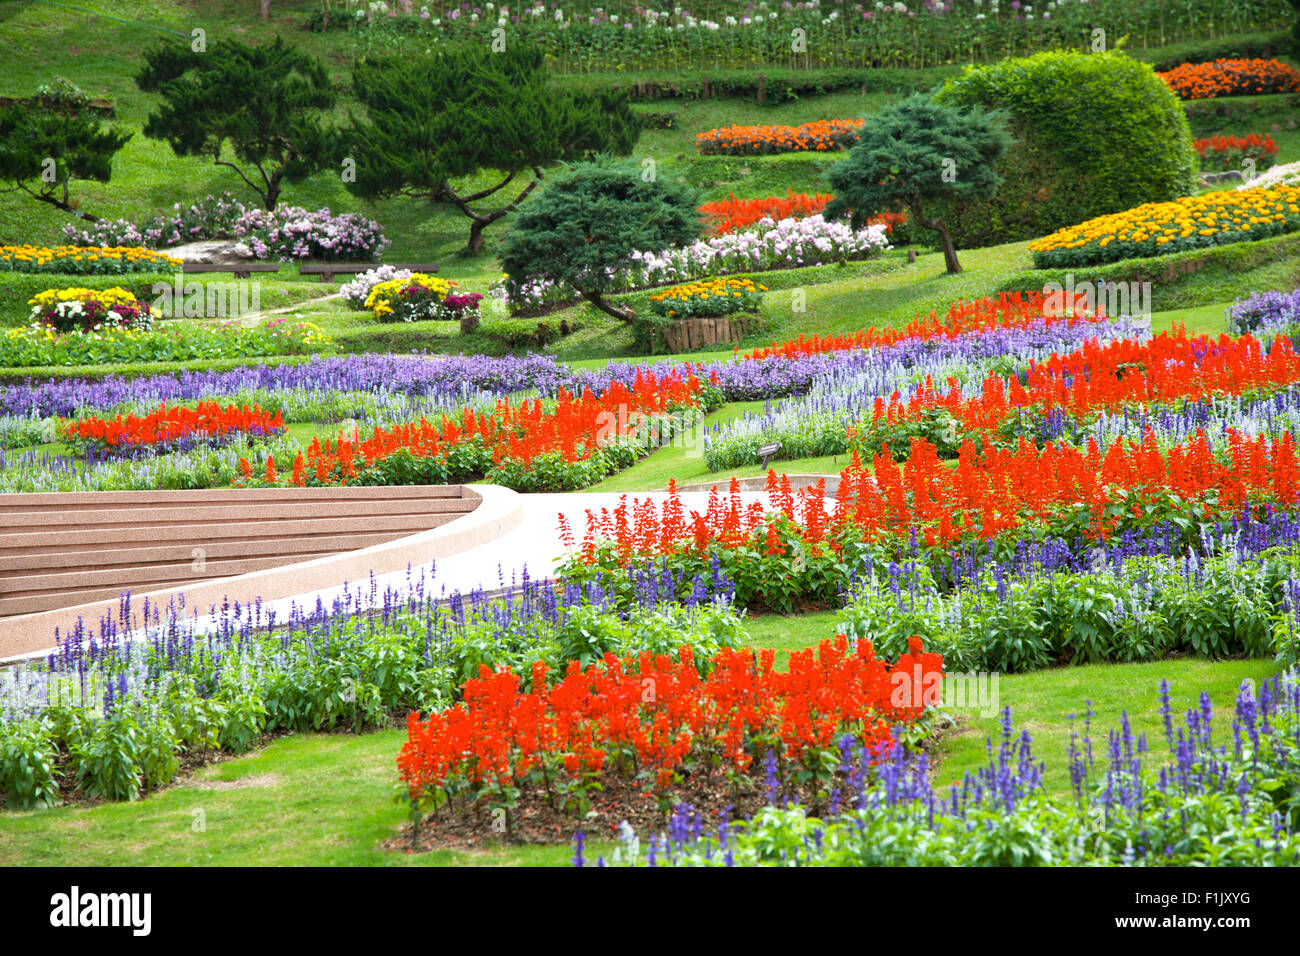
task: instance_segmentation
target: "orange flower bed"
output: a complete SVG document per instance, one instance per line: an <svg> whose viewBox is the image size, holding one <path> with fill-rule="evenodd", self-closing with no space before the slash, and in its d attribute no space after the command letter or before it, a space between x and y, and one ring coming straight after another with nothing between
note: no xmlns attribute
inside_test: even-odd
<svg viewBox="0 0 1300 956"><path fill-rule="evenodd" d="M821 353L890 346L907 339L954 338L968 333L998 328L1023 328L1044 320L1047 298L1039 291L1005 293L977 300L958 300L941 320L934 312L903 327L882 329L871 328L844 335L802 336L780 344L776 343L750 352L744 357L755 360L771 357L799 358ZM1074 324L1081 321L1095 321L1099 316L1088 316L1078 306L1056 320Z"/></svg>
<svg viewBox="0 0 1300 956"><path fill-rule="evenodd" d="M1130 405L1166 403L1182 398L1191 401L1289 385L1300 379L1300 358L1286 337L1279 337L1266 354L1257 340L1248 335L1235 340L1224 334L1216 341L1206 336L1189 338L1180 326L1173 334L1163 333L1145 343L1122 339L1103 346L1094 341L1085 342L1079 351L1035 364L1025 372L1025 380L993 374L986 377L978 393L953 381L946 393L938 392L929 376L921 388L905 402L897 391L888 399L877 397L872 416L873 423L895 423L919 418L927 409L946 408L966 431L994 432L1022 410L1038 409L1044 414L1061 407L1080 420L1100 410L1115 411Z"/></svg>
<svg viewBox="0 0 1300 956"><path fill-rule="evenodd" d="M1218 136L1194 139L1193 146L1202 161L1202 168L1222 170L1240 168L1243 160L1249 158L1255 162L1257 170L1261 171L1273 165L1279 147L1269 134L1252 134L1244 136Z"/></svg>
<svg viewBox="0 0 1300 956"><path fill-rule="evenodd" d="M1275 59L1221 59L1206 63L1181 65L1170 71L1158 74L1180 98L1189 100L1225 96L1267 94L1300 91L1300 71Z"/></svg>
<svg viewBox="0 0 1300 956"><path fill-rule="evenodd" d="M701 155L726 155L749 156L808 151L834 151L851 147L857 140L859 131L865 123L864 119L852 120L819 120L795 127L775 125L733 126L709 130L697 135L697 149Z"/></svg>
<svg viewBox="0 0 1300 956"><path fill-rule="evenodd" d="M574 660L558 684L550 685L545 664L533 664L529 692L518 674L482 669L481 677L465 682L463 702L421 720L416 713L407 718L408 737L396 762L412 808L434 807L459 795L510 805L529 776L545 777L548 789L571 797L583 788L598 788L601 773L644 774L656 790L670 788L688 762L697 769L714 765L745 774L769 753L817 775L836 763L842 738L848 734L871 750L891 743L891 724L915 721L925 712L920 693L898 693L898 688L919 676L931 684L942 677L942 657L923 652L918 638L893 667L876 657L870 643L862 640L852 651L842 635L817 647L792 653L787 670L776 670L774 651L726 650L717 655L703 678L688 647L682 647L677 660L647 653L623 662L612 655L585 670Z"/></svg>
<svg viewBox="0 0 1300 956"><path fill-rule="evenodd" d="M739 199L732 194L725 200L706 203L698 209L707 222L707 232L713 235L721 235L747 228L766 217L778 221L788 218L804 218L821 213L825 206L833 197L829 194L811 195L789 191L787 197L768 197L756 199ZM889 232L906 220L906 213L885 213L868 220L867 225L884 224Z"/></svg>
<svg viewBox="0 0 1300 956"><path fill-rule="evenodd" d="M1015 449L989 448L979 452L969 440L963 444L956 468L947 467L929 441L912 437L910 458L900 466L888 453L876 455L869 470L864 468L857 452L841 475L833 510L826 509L824 483L792 493L788 478L769 471L767 492L777 511L770 515L759 502L743 505L736 478L726 497L713 488L706 511L687 511L672 484L670 498L658 503L644 498L621 502L612 513L587 510L587 532L573 562L607 567L667 556L710 556L713 548L757 550L766 557L787 554L790 531L806 555L841 554L849 541L916 541L931 548L1013 532L1029 524L1058 534L1075 525L1090 540L1105 540L1127 515L1114 510L1119 503L1135 518L1142 516L1141 502L1179 498L1178 510L1190 519L1233 513L1248 503L1295 509L1300 488L1300 469L1295 440L1289 431L1277 440L1233 431L1229 431L1225 461L1216 456L1203 432L1163 453L1150 431L1141 442L1115 441L1104 451L1090 438L1085 449L1048 441L1041 449L1022 437ZM575 544L571 526L561 519L561 541Z"/></svg>
<svg viewBox="0 0 1300 956"><path fill-rule="evenodd" d="M224 408L214 402L199 402L196 408L161 406L146 416L122 415L109 419L93 416L70 423L65 429L64 436L69 445L83 453L97 452L112 455L127 455L146 450L154 454L246 436L265 437L282 433L285 428L280 412L270 415L257 405L238 407L232 404Z"/></svg>
<svg viewBox="0 0 1300 956"><path fill-rule="evenodd" d="M322 486L393 483L382 467L385 462L401 458L443 463L447 467L460 467L472 474L484 474L499 468L531 469L540 456L555 456L567 464L589 459L610 442L629 435L648 417L696 405L702 384L696 376L672 373L661 378L639 372L631 388L615 380L597 397L588 390L576 397L561 387L553 401L530 399L514 404L502 398L490 414L466 408L459 413L383 429L376 427L369 436L340 434L335 441L314 439L305 454L299 452L290 475L277 474L274 459L268 458L263 472L257 475L249 462L241 459L242 484L273 486L285 484Z"/></svg>

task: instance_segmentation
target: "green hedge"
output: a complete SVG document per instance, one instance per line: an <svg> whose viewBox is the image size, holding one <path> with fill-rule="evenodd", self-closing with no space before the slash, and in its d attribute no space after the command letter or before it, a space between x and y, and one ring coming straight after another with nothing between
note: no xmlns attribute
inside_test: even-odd
<svg viewBox="0 0 1300 956"><path fill-rule="evenodd" d="M161 282L170 285L174 282L174 273L132 273L116 275L78 275L55 273L34 274L13 272L0 272L0 327L26 325L30 314L29 299L48 289L74 287L100 289L118 287L127 289L145 301L151 301L153 284Z"/></svg>
<svg viewBox="0 0 1300 956"><path fill-rule="evenodd" d="M1291 36L1285 31L1276 31L1147 49L1128 51L1134 58L1150 63L1157 72L1165 72L1185 63L1202 63L1225 58L1270 58L1286 53L1291 45Z"/></svg>
<svg viewBox="0 0 1300 956"><path fill-rule="evenodd" d="M1015 141L998 165L1005 180L993 200L937 202L930 214L943 216L958 247L975 248L1034 238L1069 225L1150 202L1171 200L1195 191L1198 166L1187 118L1179 100L1149 66L1121 53L1078 53L1055 51L970 69L944 86L937 96L942 103L1007 111Z"/></svg>
<svg viewBox="0 0 1300 956"><path fill-rule="evenodd" d="M1300 115L1300 93L1234 97L1222 97L1185 101L1184 108L1190 125L1196 136L1208 136L1218 134L1240 135L1249 132L1262 132L1275 122L1281 125L1294 122Z"/></svg>
<svg viewBox="0 0 1300 956"><path fill-rule="evenodd" d="M463 336L457 322L437 321L402 323L369 323L348 328L327 330L340 352L355 354L369 352L402 353L420 350L438 353L466 353L498 356L521 350L537 350L579 329L582 323L569 318L545 318L520 319L483 319L475 332Z"/></svg>
<svg viewBox="0 0 1300 956"><path fill-rule="evenodd" d="M246 358L204 359L180 362L131 363L84 366L61 366L18 368L0 368L0 384L17 384L30 381L47 381L53 379L101 379L111 376L134 377L189 371L222 371L245 366L273 366L305 363L311 360L311 356L293 355Z"/></svg>
<svg viewBox="0 0 1300 956"><path fill-rule="evenodd" d="M909 70L893 68L742 71L704 71L684 73L638 74L602 74L556 77L557 85L585 88L627 90L633 100L695 99L721 97L757 99L761 85L764 103L777 104L807 97L841 92L878 93L906 93L930 90L959 72L958 66Z"/></svg>
<svg viewBox="0 0 1300 956"><path fill-rule="evenodd" d="M1224 299L1223 291L1215 291L1206 296L1196 295L1196 287L1207 285L1210 277L1244 277L1250 271L1276 263L1292 264L1300 282L1300 232L1263 240L1242 242L1143 259L1129 259L1101 266L1066 269L1028 270L1014 274L1002 282L997 291L1041 290L1049 281L1065 285L1067 276L1073 274L1075 288L1100 279L1109 282L1152 282L1153 311L1186 307ZM1226 297L1264 290L1244 287L1250 284L1249 278L1244 278L1240 289Z"/></svg>
<svg viewBox="0 0 1300 956"><path fill-rule="evenodd" d="M906 93L930 90L960 73L960 66L908 70L895 68L740 71L716 71L573 75L556 77L557 84L574 87L627 90L633 100L658 100L726 97L758 99L761 75L765 103L777 104L811 96L842 92L879 93ZM1166 71L1182 63L1196 63L1231 57L1271 57L1287 51L1291 41L1285 30L1130 51L1134 58L1151 64L1157 71Z"/></svg>

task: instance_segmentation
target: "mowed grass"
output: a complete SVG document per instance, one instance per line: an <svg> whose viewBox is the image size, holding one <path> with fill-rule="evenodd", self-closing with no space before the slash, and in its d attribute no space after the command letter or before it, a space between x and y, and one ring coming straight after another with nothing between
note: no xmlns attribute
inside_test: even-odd
<svg viewBox="0 0 1300 956"><path fill-rule="evenodd" d="M394 797L397 784L395 760L405 732L394 729L357 735L337 734L292 735L273 740L254 753L213 764L138 802L64 807L28 812L0 812L0 865L147 865L304 866L353 865L563 866L572 858L568 845L447 850L415 854L383 850L381 844L398 833L407 816ZM1171 660L1152 664L1079 666L999 678L996 706L1011 706L1016 728L1030 731L1038 757L1044 761L1046 790L1064 800L1070 792L1067 752L1071 728L1069 714L1083 712L1086 700L1092 700L1094 750L1104 758L1106 734L1126 710L1135 732L1146 732L1153 751L1150 766L1164 760L1157 692L1160 679L1169 680L1176 714L1196 705L1202 690L1211 695L1217 728L1227 725L1241 680L1263 681L1277 671L1268 661ZM986 739L999 737L998 717L962 712L957 726L938 743L935 784L944 787L987 763ZM789 653L832 636L834 611L792 616L769 615L750 619L747 627L753 647L777 649L779 666L786 666ZM593 855L608 851L610 844L592 841Z"/></svg>
<svg viewBox="0 0 1300 956"><path fill-rule="evenodd" d="M1175 731L1185 725L1185 712L1199 705L1201 693L1207 693L1212 701L1217 742L1231 744L1231 722L1237 695L1244 679L1259 685L1279 672L1272 660L1228 660L1179 659L1140 664L1107 664L1055 668L1028 674L999 677L990 707L961 712L957 729L943 738L939 750L941 761L934 776L936 785L951 785L989 762L986 740L1001 741L1000 716L986 710L1010 707L1017 737L1022 729L1031 733L1034 754L1045 763L1044 787L1052 795L1063 796L1072 792L1067 755L1072 729L1083 735L1086 702L1091 700L1093 752L1099 766L1105 767L1109 731L1119 729L1126 713L1134 734L1146 733L1151 752L1147 766L1163 764L1169 756L1159 709L1160 680L1169 681Z"/></svg>

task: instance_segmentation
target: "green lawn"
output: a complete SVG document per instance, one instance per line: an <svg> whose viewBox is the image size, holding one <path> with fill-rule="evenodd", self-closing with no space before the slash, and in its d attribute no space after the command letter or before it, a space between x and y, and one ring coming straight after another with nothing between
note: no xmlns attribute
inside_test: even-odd
<svg viewBox="0 0 1300 956"><path fill-rule="evenodd" d="M360 735L297 735L276 739L254 753L207 766L181 782L135 803L67 806L41 811L0 813L0 865L228 865L232 866L323 865L565 865L572 853L566 845L410 854L386 852L378 844L398 832L405 812L394 800L396 777L394 761L405 732L390 730ZM1195 704L1202 690L1210 693L1220 727L1226 723L1241 679L1265 680L1277 670L1270 662L1177 660L1152 664L1083 666L999 678L997 705L1011 707L1018 726L1030 730L1038 757L1046 763L1046 789L1060 797L1069 793L1067 752L1070 730L1069 714L1083 711L1085 699L1094 702L1093 745L1103 757L1106 734L1126 709L1136 732L1146 731L1155 757L1163 755L1156 687L1162 677L1170 682L1176 714ZM998 733L996 717L961 714L957 727L940 742L935 783L945 785L986 763L985 738ZM754 645L789 652L832 635L831 612L791 617L763 616L748 625Z"/></svg>

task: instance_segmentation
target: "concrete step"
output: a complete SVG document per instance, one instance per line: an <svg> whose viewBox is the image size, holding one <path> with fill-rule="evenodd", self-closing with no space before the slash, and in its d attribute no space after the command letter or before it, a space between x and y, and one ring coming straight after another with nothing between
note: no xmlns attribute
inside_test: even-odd
<svg viewBox="0 0 1300 956"><path fill-rule="evenodd" d="M45 570L58 571L99 570L109 567L126 567L175 562L192 563L195 549L201 549L205 560L244 556L295 555L310 552L355 550L401 537L406 531L360 531L349 534L305 535L288 538L246 539L219 541L197 538L185 542L141 547L118 547L107 545L96 548L60 550L58 546L23 550L17 553L0 552L0 594L7 588L7 577L16 573ZM421 530L430 523L423 522ZM438 523L451 519L447 516Z"/></svg>

